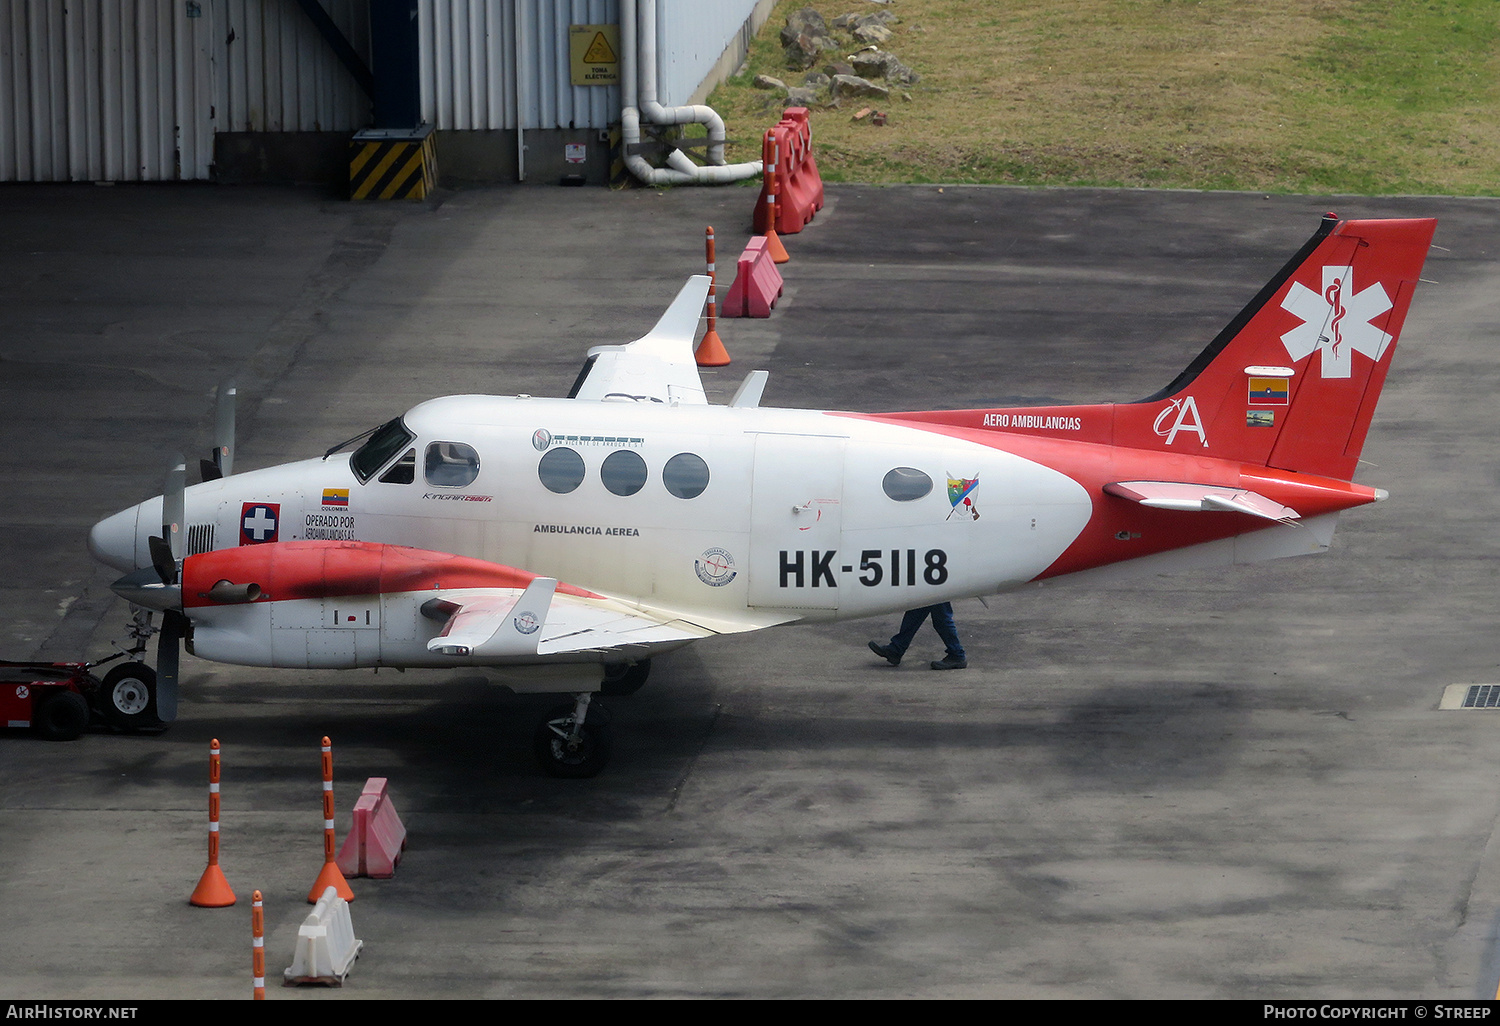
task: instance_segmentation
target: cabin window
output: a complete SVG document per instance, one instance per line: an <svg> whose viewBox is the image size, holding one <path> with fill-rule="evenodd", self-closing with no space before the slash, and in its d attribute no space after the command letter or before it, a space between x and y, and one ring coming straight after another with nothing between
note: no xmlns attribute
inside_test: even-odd
<svg viewBox="0 0 1500 1026"><path fill-rule="evenodd" d="M575 450L565 447L555 447L548 450L541 458L538 468L539 477L543 485L553 493L564 494L572 492L580 485L584 477L585 469L583 458Z"/></svg>
<svg viewBox="0 0 1500 1026"><path fill-rule="evenodd" d="M426 447L424 472L427 483L435 486L460 487L470 484L476 479L481 464L476 450L467 444L456 442L432 442Z"/></svg>
<svg viewBox="0 0 1500 1026"><path fill-rule="evenodd" d="M392 458L413 440L413 436L398 417L375 429L368 440L350 456L350 465L359 481L364 483Z"/></svg>
<svg viewBox="0 0 1500 1026"><path fill-rule="evenodd" d="M680 453L668 460L663 469L663 483L671 495L684 499L694 499L705 490L709 482L709 470L705 461L694 453Z"/></svg>
<svg viewBox="0 0 1500 1026"><path fill-rule="evenodd" d="M410 484L414 481L416 461L415 448L409 450L378 479L383 483L404 484Z"/></svg>
<svg viewBox="0 0 1500 1026"><path fill-rule="evenodd" d="M618 450L607 456L601 467L601 479L605 486L611 493L621 496L629 496L637 493L644 485L647 479L647 468L645 462L639 454L631 450Z"/></svg>
<svg viewBox="0 0 1500 1026"><path fill-rule="evenodd" d="M930 493L933 486L932 479L925 473L917 469L906 467L898 467L888 472L883 479L882 486L886 495L897 502L913 501L924 497Z"/></svg>

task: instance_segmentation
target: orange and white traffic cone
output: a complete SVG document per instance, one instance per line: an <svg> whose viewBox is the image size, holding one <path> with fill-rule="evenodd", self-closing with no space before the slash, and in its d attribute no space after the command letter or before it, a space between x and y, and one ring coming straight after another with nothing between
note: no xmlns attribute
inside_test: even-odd
<svg viewBox="0 0 1500 1026"><path fill-rule="evenodd" d="M706 230L706 253L708 272L710 282L707 300L707 330L695 353L695 362L700 366L724 366L732 362L716 330L716 283L715 242L714 229L709 225Z"/></svg>
<svg viewBox="0 0 1500 1026"><path fill-rule="evenodd" d="M253 1000L265 1000L264 918L262 892L258 889L253 892L252 903L252 956Z"/></svg>
<svg viewBox="0 0 1500 1026"><path fill-rule="evenodd" d="M778 169L780 158L779 141L774 136L770 139L772 151L772 161L765 171L767 182L767 206L768 220L765 234L767 250L775 264L789 263L789 255L780 240L775 227L778 214L777 189L779 184Z"/></svg>
<svg viewBox="0 0 1500 1026"><path fill-rule="evenodd" d="M215 738L211 743L209 777L209 828L208 863L198 883L190 897L190 904L200 907L225 907L234 905L237 899L219 865L220 766L220 741Z"/></svg>
<svg viewBox="0 0 1500 1026"><path fill-rule="evenodd" d="M334 821L333 766L330 740L326 735L322 740L322 754L321 758L323 783L324 843L325 862L308 896L308 903L315 905L329 886L333 887L340 898L351 902L355 897L336 862L336 846Z"/></svg>

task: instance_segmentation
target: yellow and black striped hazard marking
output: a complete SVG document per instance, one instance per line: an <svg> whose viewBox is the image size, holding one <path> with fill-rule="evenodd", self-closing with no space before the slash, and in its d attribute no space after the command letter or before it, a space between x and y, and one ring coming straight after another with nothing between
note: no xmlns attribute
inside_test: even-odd
<svg viewBox="0 0 1500 1026"><path fill-rule="evenodd" d="M436 187L436 164L434 134L430 132L421 140L399 139L363 140L355 139L351 144L350 169L350 199L422 199Z"/></svg>
<svg viewBox="0 0 1500 1026"><path fill-rule="evenodd" d="M617 125L610 128L609 133L609 147L610 161L609 182L611 189L620 190L630 183L624 159L624 152L622 142L622 129Z"/></svg>

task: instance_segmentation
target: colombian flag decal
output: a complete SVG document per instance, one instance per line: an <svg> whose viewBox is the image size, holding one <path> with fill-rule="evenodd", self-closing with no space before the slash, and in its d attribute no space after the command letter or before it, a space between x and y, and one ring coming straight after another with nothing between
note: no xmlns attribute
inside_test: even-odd
<svg viewBox="0 0 1500 1026"><path fill-rule="evenodd" d="M322 505L326 507L330 506L339 507L347 507L349 502L349 488L325 488L322 495Z"/></svg>
<svg viewBox="0 0 1500 1026"><path fill-rule="evenodd" d="M1289 405L1289 381L1285 378L1261 377L1250 377L1249 383L1248 403L1255 405Z"/></svg>

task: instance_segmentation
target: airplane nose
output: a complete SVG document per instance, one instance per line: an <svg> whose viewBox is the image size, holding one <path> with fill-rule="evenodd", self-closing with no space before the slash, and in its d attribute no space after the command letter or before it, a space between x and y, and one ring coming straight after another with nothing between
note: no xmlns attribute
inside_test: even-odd
<svg viewBox="0 0 1500 1026"><path fill-rule="evenodd" d="M106 518L95 524L89 533L88 548L94 558L107 565L122 571L137 570L136 555L138 531L138 521L142 506L137 505Z"/></svg>

